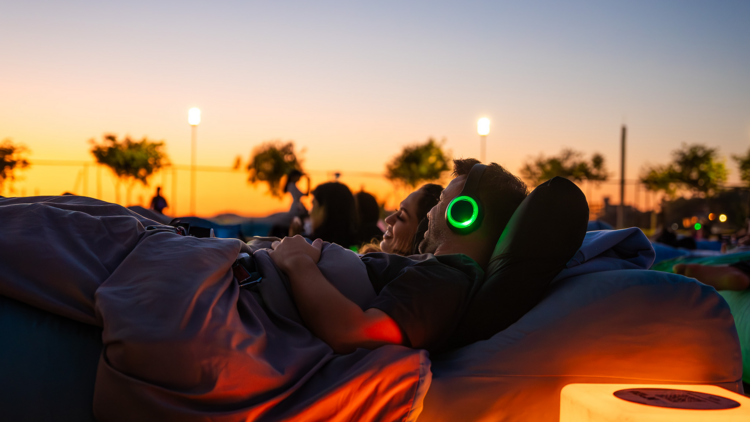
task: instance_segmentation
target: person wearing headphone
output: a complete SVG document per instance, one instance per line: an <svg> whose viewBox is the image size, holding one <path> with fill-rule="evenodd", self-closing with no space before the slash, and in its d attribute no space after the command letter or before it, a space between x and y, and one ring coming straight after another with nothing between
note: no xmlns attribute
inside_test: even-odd
<svg viewBox="0 0 750 422"><path fill-rule="evenodd" d="M428 214L429 227L419 248L423 255L407 257L384 253L370 253L361 257L377 296L367 309L362 309L339 293L322 275L316 265L322 242L317 240L311 245L300 237L288 237L274 244L270 255L277 266L288 276L296 304L307 327L339 353L347 353L359 348L373 348L386 344L399 344L436 352L459 346L455 340L455 332L471 300L481 286L489 260L503 230L516 209L527 196L527 187L521 180L497 164L484 165L473 159L454 160L454 178L442 193L440 201Z"/></svg>

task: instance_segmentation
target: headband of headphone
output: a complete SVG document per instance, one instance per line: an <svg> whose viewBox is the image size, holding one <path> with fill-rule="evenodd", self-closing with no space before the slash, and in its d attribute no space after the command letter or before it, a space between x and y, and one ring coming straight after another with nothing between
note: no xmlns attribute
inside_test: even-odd
<svg viewBox="0 0 750 422"><path fill-rule="evenodd" d="M475 164L471 169L467 177L463 188L459 195L450 202L446 210L446 222L451 231L460 234L467 234L472 232L480 226L484 215L483 208L479 196L479 187L482 176L486 169L486 165L482 164Z"/></svg>

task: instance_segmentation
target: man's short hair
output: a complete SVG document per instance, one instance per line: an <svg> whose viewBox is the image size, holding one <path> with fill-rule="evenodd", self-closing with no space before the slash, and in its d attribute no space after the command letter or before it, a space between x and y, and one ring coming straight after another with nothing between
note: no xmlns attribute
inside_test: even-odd
<svg viewBox="0 0 750 422"><path fill-rule="evenodd" d="M482 177L479 188L479 196L484 208L485 216L481 226L496 240L501 235L509 220L517 208L527 195L527 186L518 178L501 166L495 163L489 163ZM453 175L457 176L468 175L474 165L480 163L477 159L453 159L454 166Z"/></svg>

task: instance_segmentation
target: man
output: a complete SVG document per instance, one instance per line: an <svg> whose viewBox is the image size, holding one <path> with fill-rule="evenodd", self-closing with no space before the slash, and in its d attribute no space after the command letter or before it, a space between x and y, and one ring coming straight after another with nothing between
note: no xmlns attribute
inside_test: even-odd
<svg viewBox="0 0 750 422"><path fill-rule="evenodd" d="M496 163L488 165L481 177L478 190L484 209L485 217L479 229L467 234L454 233L448 227L445 216L447 208L451 201L461 193L469 173L478 160L454 160L454 178L442 193L440 201L428 214L429 228L420 247L422 255L409 258L381 253L367 254L361 258L367 267L370 280L378 296L365 311L350 301L327 281L315 265L320 257L322 241L317 240L310 245L301 237L286 238L274 244L270 256L278 267L289 277L295 302L305 323L310 330L339 353L347 353L359 348L374 348L387 344L398 344L435 351L461 345L453 341L454 333L471 300L479 288L486 268L499 237L513 213L526 196L527 189L524 183Z"/></svg>

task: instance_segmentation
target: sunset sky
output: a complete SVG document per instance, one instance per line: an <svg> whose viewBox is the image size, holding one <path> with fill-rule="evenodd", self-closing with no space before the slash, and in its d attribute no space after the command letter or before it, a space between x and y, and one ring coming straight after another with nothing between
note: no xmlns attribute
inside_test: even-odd
<svg viewBox="0 0 750 422"><path fill-rule="evenodd" d="M479 156L476 120L486 116L493 122L487 145L487 158L517 172L526 158L570 146L587 154L603 152L614 181L619 177L619 132L623 122L629 127L627 178L635 178L644 164L667 162L670 152L684 143L703 143L719 148L732 172L730 183L738 183L736 164L729 158L750 148L750 1L667 1L593 2L395 2L196 2L192 1L60 2L29 0L0 4L0 139L9 138L29 146L33 159L91 161L88 140L107 132L166 141L172 163L190 163L189 107L201 107L203 120L198 129L198 165L229 167L238 154L246 161L253 146L270 139L295 140L316 184L327 180L326 171L341 171L353 190L363 186L381 199L396 200L389 183L377 178L347 176L347 172L383 173L385 163L405 145L432 137L443 140L454 157ZM243 173L200 173L198 213L205 216L228 210L246 215L262 215L288 206L245 184ZM76 189L80 168L36 165L15 184L16 194L55 194ZM189 173L178 172L178 213L187 213ZM167 200L172 199L170 177L157 175L151 186L166 182ZM114 201L113 183L105 177L103 199ZM88 195L95 195L95 169L88 172ZM615 192L613 184L599 189L597 195ZM135 192L146 199L151 189Z"/></svg>

